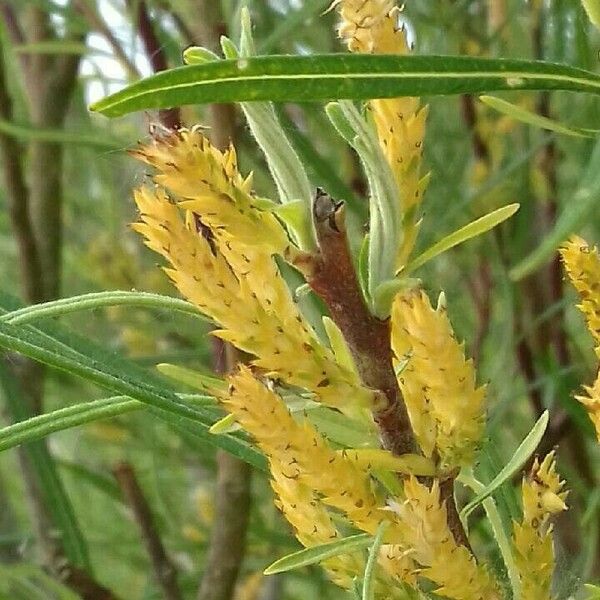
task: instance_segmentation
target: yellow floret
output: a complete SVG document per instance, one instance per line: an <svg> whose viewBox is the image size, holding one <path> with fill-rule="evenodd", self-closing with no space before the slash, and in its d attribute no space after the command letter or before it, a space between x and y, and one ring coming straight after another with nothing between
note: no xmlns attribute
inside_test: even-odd
<svg viewBox="0 0 600 600"><path fill-rule="evenodd" d="M596 247L590 247L585 240L577 236L572 236L560 251L568 276L581 297L581 302L578 306L585 316L588 328L594 339L596 347L596 352L600 359L600 256Z"/></svg>
<svg viewBox="0 0 600 600"><path fill-rule="evenodd" d="M466 547L457 544L448 526L446 507L441 504L439 482L435 479L430 489L412 477L404 485L406 500L395 508L404 526L406 543L412 550L412 556L422 567L419 571L420 575L436 583L438 587L435 591L439 595L457 600L501 600L497 584L485 567L477 565L474 557Z"/></svg>
<svg viewBox="0 0 600 600"><path fill-rule="evenodd" d="M419 99L412 97L387 99L377 99L369 101L368 106L373 118L381 148L391 167L400 193L403 215L403 241L398 249L397 264L398 271L404 266L415 244L419 226L418 209L427 184L427 178L420 175L427 108L419 108ZM408 55L409 49L405 30L399 23L401 10L390 0L341 0L335 3L342 19L337 31L352 52Z"/></svg>
<svg viewBox="0 0 600 600"><path fill-rule="evenodd" d="M397 296L392 307L392 348L395 355L395 367L399 370L398 379L417 440L425 455L430 457L436 452L443 468L450 469L472 463L475 451L481 439L484 423L484 387L476 387L474 366L471 360L465 360L464 346L456 341L445 310L441 307L434 311L425 292Z"/></svg>
<svg viewBox="0 0 600 600"><path fill-rule="evenodd" d="M515 550L515 562L519 575L522 600L550 600L552 578L554 567L554 554L552 536L552 526L549 522L551 516L566 509L565 501L567 493L563 491L564 483L557 474L554 453L552 452L546 456L541 464L536 460L529 475L522 482L523 514L522 523L513 523L513 542Z"/></svg>
<svg viewBox="0 0 600 600"><path fill-rule="evenodd" d="M241 366L239 372L231 376L229 395L222 397L223 404L233 414L244 429L253 435L258 445L271 460L279 463L285 477L303 482L322 497L324 503L343 512L355 526L369 533L376 533L380 521L390 516L381 506L372 490L369 476L343 455L330 448L321 434L305 419L298 422L291 416L285 404L277 394L255 378L247 367ZM398 533L394 532L397 541Z"/></svg>
<svg viewBox="0 0 600 600"><path fill-rule="evenodd" d="M364 420L364 408L371 405L372 392L363 387L355 373L337 363L331 350L321 344L310 326L300 313L270 254L251 247L238 244L232 239L231 244L219 246L218 240L212 238L212 230L204 227L193 213L187 211L184 220L181 210L171 201L161 187L153 189L143 188L136 191L135 198L141 213L142 222L134 225L134 229L143 234L149 247L165 257L172 266L166 271L182 294L223 328L214 333L242 350L258 357L254 363L291 384L310 390L326 405L340 409L353 416L360 414Z"/></svg>
<svg viewBox="0 0 600 600"><path fill-rule="evenodd" d="M587 395L577 395L576 399L584 405L593 424L595 429L598 441L600 442L600 371L599 371L593 386L584 386L584 389Z"/></svg>
<svg viewBox="0 0 600 600"><path fill-rule="evenodd" d="M183 207L199 215L202 220L218 237L221 232L226 232L240 243L260 248L267 252L284 254L291 245L283 227L271 213L259 209L251 192L252 181L251 176L244 179L238 171L236 151L233 146L222 152L213 146L199 129L181 129L160 137L132 152L134 156L154 167L158 171L153 176L154 181L170 191L176 201L181 201Z"/></svg>

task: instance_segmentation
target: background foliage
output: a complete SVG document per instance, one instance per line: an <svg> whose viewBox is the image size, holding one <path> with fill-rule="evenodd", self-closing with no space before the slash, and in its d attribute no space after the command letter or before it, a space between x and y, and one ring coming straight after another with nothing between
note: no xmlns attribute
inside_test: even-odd
<svg viewBox="0 0 600 600"><path fill-rule="evenodd" d="M20 304L102 290L135 290L171 294L171 288L128 225L135 217L130 190L146 175L125 153L152 128L179 118L187 124L207 123L236 141L243 173L254 169L258 194L276 195L265 165L238 111L191 105L177 114L140 113L112 121L88 112L87 104L151 72L180 64L182 50L193 43L215 48L220 33L238 39L240 5L251 8L259 53L322 53L342 50L334 34L335 14L323 14L329 0L220 0L0 0L0 160L4 178L0 187L1 305L5 311ZM424 165L434 173L423 205L428 217L418 243L422 249L474 218L514 201L522 209L499 229L429 262L420 275L434 294L445 289L453 325L476 360L481 381L489 381L490 420L479 472L490 477L500 469L546 407L552 416L540 453L559 443L559 468L571 487L570 510L557 523L561 596L566 598L580 580L600 580L599 456L592 429L573 394L594 375L592 344L552 249L572 230L599 241L600 150L596 138L565 136L524 125L495 112L472 97L431 98ZM197 596L209 549L218 465L214 447L191 429L142 409L79 427L0 455L0 598L192 598ZM600 39L578 0L444 0L437 2L410 0L403 14L417 53L546 59L596 71ZM92 342L134 378L138 369L169 361L209 372L215 364L207 324L191 315L141 306L110 306L63 316L57 331L52 319L39 322L42 332L64 340L63 324L88 344ZM241 599L342 597L314 568L265 579L260 575L268 563L298 547L272 504L266 477L257 469L252 476L248 542L235 597ZM335 133L319 103L280 105L286 128L307 166L314 186L322 184L361 211L365 185L356 157ZM56 370L45 371L15 354L7 354L2 372L2 425L79 402L107 397L106 391ZM578 127L598 127L599 100L586 94L523 92L505 96L539 114ZM153 517L150 524L131 508L132 472ZM163 558L146 549L140 526L162 540ZM522 278L524 260L537 248L550 249ZM512 483L502 487L508 510L516 509ZM482 526L477 531L484 545L490 533Z"/></svg>

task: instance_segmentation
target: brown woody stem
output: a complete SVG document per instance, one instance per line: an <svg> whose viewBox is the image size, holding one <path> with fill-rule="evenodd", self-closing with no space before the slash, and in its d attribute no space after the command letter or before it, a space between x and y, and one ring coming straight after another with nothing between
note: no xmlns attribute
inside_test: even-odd
<svg viewBox="0 0 600 600"><path fill-rule="evenodd" d="M389 320L383 321L372 315L369 311L360 288L350 254L344 223L344 212L342 203L337 203L322 190L318 190L313 204L313 220L319 248L316 254L302 256L296 260L296 266L303 271L311 288L321 297L328 307L331 317L341 330L352 354L362 381L368 387L375 391L380 401L374 409L374 418L378 425L383 446L394 454L399 455L415 451L415 443L407 411L403 402L391 361L390 330Z"/></svg>
<svg viewBox="0 0 600 600"><path fill-rule="evenodd" d="M167 554L155 524L150 507L139 484L132 467L129 463L121 462L112 471L131 510L142 535L143 540L152 563L154 576L162 591L165 600L182 600L182 595L178 586L176 569Z"/></svg>

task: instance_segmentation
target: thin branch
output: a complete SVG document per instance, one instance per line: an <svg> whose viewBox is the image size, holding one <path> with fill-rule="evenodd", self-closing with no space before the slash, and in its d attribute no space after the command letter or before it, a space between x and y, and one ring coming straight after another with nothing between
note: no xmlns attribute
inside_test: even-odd
<svg viewBox="0 0 600 600"><path fill-rule="evenodd" d="M447 514L447 520L448 526L457 544L464 546L473 552L458 512L454 496L454 487L455 477L450 477L440 483L440 496L442 501L446 508Z"/></svg>
<svg viewBox="0 0 600 600"><path fill-rule="evenodd" d="M158 39L148 12L145 0L137 0L135 7L138 31L143 43L147 57L151 64L155 73L169 69L165 53ZM178 129L181 125L181 116L179 108L173 108L169 109L161 109L159 112L160 119L163 125L170 129ZM133 4L134 0L128 0L129 7Z"/></svg>
<svg viewBox="0 0 600 600"><path fill-rule="evenodd" d="M166 600L182 600L183 597L178 587L176 570L166 552L158 532L148 503L139 484L134 471L130 464L123 462L117 465L113 470L114 475L126 500L131 508L135 521L139 528L148 554L152 563L154 576L163 593Z"/></svg>
<svg viewBox="0 0 600 600"><path fill-rule="evenodd" d="M94 29L103 36L112 49L115 56L127 73L130 78L137 79L142 76L135 64L127 54L116 36L98 12L95 5L93 5L87 0L77 0L75 5L79 11L87 21L90 27Z"/></svg>
<svg viewBox="0 0 600 600"><path fill-rule="evenodd" d="M15 45L22 45L26 43L26 39L14 10L14 7L5 0L0 0L0 14L4 23L6 30L11 41ZM29 62L27 53L18 52L18 58L25 77L26 75L29 63Z"/></svg>
<svg viewBox="0 0 600 600"><path fill-rule="evenodd" d="M19 251L19 262L21 273L21 281L24 295L28 302L35 303L40 302L43 298L42 273L40 260L32 224L29 213L29 195L21 161L22 151L16 140L10 136L0 133L0 154L8 209ZM13 118L12 101L9 95L5 73L3 54L3 49L0 44L0 118L5 121L11 122Z"/></svg>
<svg viewBox="0 0 600 600"><path fill-rule="evenodd" d="M328 307L332 318L344 335L355 361L357 369L364 384L375 391L380 401L373 414L378 425L384 447L397 455L415 451L415 442L407 411L401 395L391 361L390 334L390 320L383 321L372 315L365 303L356 275L349 249L344 222L343 203L337 203L322 190L318 189L313 206L313 217L319 248L318 253L298 258L297 265L303 272L311 288L321 297Z"/></svg>
<svg viewBox="0 0 600 600"><path fill-rule="evenodd" d="M197 596L198 600L230 600L233 595L240 568L245 552L245 541L248 525L251 499L250 490L250 470L246 464L224 451L218 451L217 456L217 492L215 496L215 513L206 563L204 572Z"/></svg>

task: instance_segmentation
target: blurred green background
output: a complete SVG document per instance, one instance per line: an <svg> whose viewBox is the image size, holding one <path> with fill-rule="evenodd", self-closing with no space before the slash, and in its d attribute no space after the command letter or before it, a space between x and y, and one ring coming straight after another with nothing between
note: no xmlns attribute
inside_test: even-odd
<svg viewBox="0 0 600 600"><path fill-rule="evenodd" d="M176 295L150 253L128 226L136 218L131 193L147 176L126 153L166 117L148 112L112 121L86 111L89 103L159 69L181 65L181 51L193 43L215 48L220 34L238 39L240 6L250 7L259 53L343 52L335 34L336 11L324 14L328 0L0 0L0 263L1 291L29 303L100 290L144 290ZM558 444L560 470L569 483L571 511L558 521L559 590L564 598L583 580L600 581L599 452L591 426L573 394L594 376L595 358L572 292L554 252L527 277L515 282L509 272L538 247L560 236L564 222L591 242L600 241L600 146L596 139L560 136L511 121L470 97L423 99L431 105L425 144L425 167L433 173L423 206L425 218L418 245L422 249L469 221L512 201L522 204L519 213L503 226L436 259L419 274L432 297L444 289L455 330L476 362L480 381L488 381L489 429L479 468L484 480L498 471L544 409L551 408L551 423L543 443L546 451ZM213 447L138 412L53 435L45 443L0 454L0 599L103 598L196 598L205 568L215 507L217 464ZM597 71L600 35L592 28L578 0L408 0L402 16L416 54L455 54L546 59ZM62 324L149 369L161 361L209 371L215 358L207 327L185 316L139 308L115 307L63 317ZM238 600L261 600L345 597L314 568L266 580L259 574L276 558L298 547L273 505L266 476L253 473L247 546L233 597ZM288 105L279 107L286 129L308 168L313 184L364 207L366 185L356 157L336 134L319 105ZM1 424L104 395L93 386L10 355L4 359L20 383L22 397L17 402L5 385L0 400ZM254 170L258 194L272 198L276 190L239 110L187 106L180 111L183 124L205 123L236 143L243 173ZM597 128L600 122L599 100L583 95L526 93L506 97L543 115L577 126ZM156 569L115 469L133 473L153 518L151 525L178 580L172 596L156 578ZM40 460L64 488L60 501L79 529L89 561L82 573L74 572L67 563L46 480L39 480ZM490 535L483 523L476 527L484 551ZM513 488L505 485L506 505L514 507Z"/></svg>

